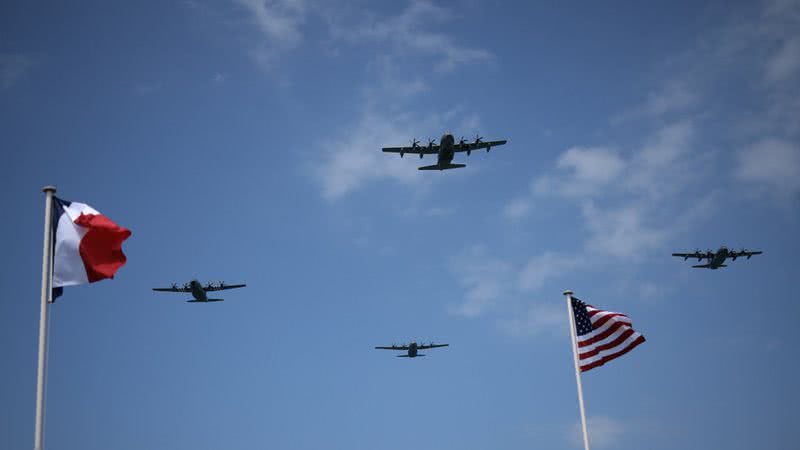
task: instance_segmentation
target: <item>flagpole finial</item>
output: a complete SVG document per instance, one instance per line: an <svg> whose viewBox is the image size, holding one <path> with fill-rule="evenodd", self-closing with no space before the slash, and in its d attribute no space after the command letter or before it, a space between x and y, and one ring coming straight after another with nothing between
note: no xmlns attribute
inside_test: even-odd
<svg viewBox="0 0 800 450"><path fill-rule="evenodd" d="M571 290L565 290L563 293L563 295L572 295L573 293L573 291Z"/></svg>
<svg viewBox="0 0 800 450"><path fill-rule="evenodd" d="M57 189L56 188L56 187L51 185L47 185L42 188L42 191L46 193L49 192L55 193Z"/></svg>

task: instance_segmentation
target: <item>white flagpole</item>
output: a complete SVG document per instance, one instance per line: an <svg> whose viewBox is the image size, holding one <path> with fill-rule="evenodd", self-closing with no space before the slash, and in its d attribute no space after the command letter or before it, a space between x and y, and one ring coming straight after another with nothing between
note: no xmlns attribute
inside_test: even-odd
<svg viewBox="0 0 800 450"><path fill-rule="evenodd" d="M40 318L36 396L36 408L35 427L34 450L43 450L44 426L44 410L45 382L47 347L47 333L48 325L49 301L51 290L52 260L52 232L52 202L56 188L52 186L45 186L43 190L45 194L45 216L42 273Z"/></svg>
<svg viewBox="0 0 800 450"><path fill-rule="evenodd" d="M577 337L575 321L572 305L572 296L573 292L571 290L567 290L563 294L565 294L570 325L570 332L577 387L578 396L581 419L583 437L584 449L589 450L589 445L587 427L584 404L582 386L577 349Z"/></svg>

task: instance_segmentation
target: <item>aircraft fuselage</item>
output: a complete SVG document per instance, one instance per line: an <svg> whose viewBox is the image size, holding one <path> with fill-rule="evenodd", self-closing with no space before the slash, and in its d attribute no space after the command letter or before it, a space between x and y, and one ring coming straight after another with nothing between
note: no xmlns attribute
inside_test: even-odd
<svg viewBox="0 0 800 450"><path fill-rule="evenodd" d="M190 285L191 293L195 300L201 302L207 302L208 300L207 295L201 283L197 280L191 280Z"/></svg>
<svg viewBox="0 0 800 450"><path fill-rule="evenodd" d="M451 163L454 157L454 147L455 141L453 135L448 133L443 135L440 140L439 148L439 152L437 156L439 165L447 165Z"/></svg>
<svg viewBox="0 0 800 450"><path fill-rule="evenodd" d="M714 254L712 258L709 259L707 264L692 266L698 268L707 268L712 270L716 270L722 267L727 267L724 263L729 256L729 250L723 246L718 249Z"/></svg>

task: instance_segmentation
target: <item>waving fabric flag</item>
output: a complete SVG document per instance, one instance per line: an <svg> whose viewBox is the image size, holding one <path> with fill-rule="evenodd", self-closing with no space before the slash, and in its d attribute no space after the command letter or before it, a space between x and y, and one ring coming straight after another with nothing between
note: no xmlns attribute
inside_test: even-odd
<svg viewBox="0 0 800 450"><path fill-rule="evenodd" d="M53 298L60 296L61 287L95 282L107 278L112 278L118 269L125 264L126 258L121 249L122 243L132 234L129 230L118 225L91 207L86 204L68 201L54 197L53 208L53 284Z"/></svg>
<svg viewBox="0 0 800 450"><path fill-rule="evenodd" d="M624 314L600 310L583 302L575 297L571 297L577 337L577 347L579 366L582 373L623 355L645 341L644 336L634 330L630 319Z"/></svg>

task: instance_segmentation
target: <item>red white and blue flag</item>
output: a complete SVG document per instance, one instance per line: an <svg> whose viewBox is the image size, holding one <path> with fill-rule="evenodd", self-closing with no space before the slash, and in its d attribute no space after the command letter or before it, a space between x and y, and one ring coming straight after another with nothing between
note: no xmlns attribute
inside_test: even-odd
<svg viewBox="0 0 800 450"><path fill-rule="evenodd" d="M53 210L53 283L53 298L60 296L62 287L95 282L107 278L112 278L118 269L125 264L126 258L121 248L122 244L131 234L129 230L118 225L88 205L81 203L68 201L54 197Z"/></svg>
<svg viewBox="0 0 800 450"><path fill-rule="evenodd" d="M604 311L587 304L572 296L572 308L574 315L577 338L577 349L579 365L581 372L587 371L625 354L645 341L644 336L632 329L632 323L628 316L620 313Z"/></svg>

